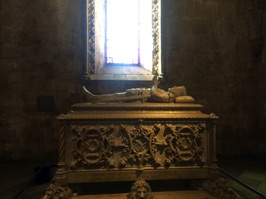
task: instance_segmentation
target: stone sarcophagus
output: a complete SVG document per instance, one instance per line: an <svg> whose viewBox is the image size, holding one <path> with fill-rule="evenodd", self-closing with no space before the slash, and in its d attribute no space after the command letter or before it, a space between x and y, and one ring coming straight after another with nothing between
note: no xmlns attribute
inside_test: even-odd
<svg viewBox="0 0 266 199"><path fill-rule="evenodd" d="M59 147L59 157L58 168L54 180L56 185L65 186L70 183L102 182L148 180L209 178L217 172L218 168L216 164L216 122L218 118L215 114L203 114L201 111L202 106L194 103L146 103L137 102L133 103L82 103L73 105L71 112L65 115L60 115L57 119L61 125Z"/></svg>

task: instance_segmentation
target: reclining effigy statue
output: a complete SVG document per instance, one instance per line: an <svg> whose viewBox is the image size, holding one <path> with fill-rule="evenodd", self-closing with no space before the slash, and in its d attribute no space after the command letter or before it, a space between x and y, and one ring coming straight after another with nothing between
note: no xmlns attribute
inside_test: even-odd
<svg viewBox="0 0 266 199"><path fill-rule="evenodd" d="M153 79L153 84L151 88L136 88L128 89L124 92L116 93L109 94L95 95L90 92L83 85L83 90L87 101L90 102L111 102L132 101L136 101L140 100L144 102L148 101L149 102L159 102L164 103L177 102L175 103L184 102L194 102L194 100L191 96L187 96L186 88L183 86L175 86L168 89L168 91L158 88L159 82L159 78L155 75Z"/></svg>

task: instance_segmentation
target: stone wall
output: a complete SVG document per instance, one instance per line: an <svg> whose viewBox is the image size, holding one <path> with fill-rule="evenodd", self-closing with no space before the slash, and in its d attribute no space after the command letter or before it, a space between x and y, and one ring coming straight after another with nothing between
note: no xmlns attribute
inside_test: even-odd
<svg viewBox="0 0 266 199"><path fill-rule="evenodd" d="M190 94L200 103L204 105L204 112L209 113L213 112L220 117L217 134L217 153L229 155L254 154L266 154L266 148L263 142L266 137L263 133L266 129L266 94L263 92L266 88L265 74L266 54L264 49L261 58L259 53L255 55L249 42L248 11L244 0L162 0L162 51L164 70L164 79L160 86L165 89L175 85L184 85ZM57 159L58 126L55 119L58 114L67 113L71 104L82 102L83 98L80 91L82 70L82 27L81 12L83 0L0 0L1 27L0 84L1 91L0 102L0 160L40 159ZM121 91L127 88L134 87L134 82L95 82L88 85L99 93L109 91ZM52 96L55 107L53 112L39 112L37 100L39 96L43 97Z"/></svg>
<svg viewBox="0 0 266 199"><path fill-rule="evenodd" d="M1 56L0 83L1 87L0 128L0 156L1 160L17 159L39 159L57 156L57 137L55 117L61 113L65 113L69 110L69 106L79 100L79 79L81 72L80 45L81 47L80 36L81 28L79 11L81 6L80 1L40 0L1 0ZM37 112L37 100L38 96L54 96L55 108L54 112Z"/></svg>
<svg viewBox="0 0 266 199"><path fill-rule="evenodd" d="M191 1L167 1L164 5L164 53L166 72L165 70L167 84L181 84L186 86L189 93L205 106L205 112L213 112L220 117L217 139L217 152L221 154L261 154L266 152L263 142L265 136L263 132L265 127L260 126L265 123L265 117L263 99L265 96L262 85L265 89L265 78L263 78L265 71L265 63L261 65L261 60L259 55L254 54L252 46L250 43L250 28L248 20L250 14L243 0L226 1L212 0L203 1L197 0Z"/></svg>

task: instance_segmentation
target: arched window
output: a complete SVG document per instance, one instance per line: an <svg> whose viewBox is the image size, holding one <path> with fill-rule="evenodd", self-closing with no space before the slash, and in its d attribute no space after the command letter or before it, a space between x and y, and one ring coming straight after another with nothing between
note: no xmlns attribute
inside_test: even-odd
<svg viewBox="0 0 266 199"><path fill-rule="evenodd" d="M87 47L85 73L85 77L92 80L150 80L152 79L153 75L160 75L161 71L160 28L160 0L87 0L87 8L86 27L87 31L86 35L87 41Z"/></svg>

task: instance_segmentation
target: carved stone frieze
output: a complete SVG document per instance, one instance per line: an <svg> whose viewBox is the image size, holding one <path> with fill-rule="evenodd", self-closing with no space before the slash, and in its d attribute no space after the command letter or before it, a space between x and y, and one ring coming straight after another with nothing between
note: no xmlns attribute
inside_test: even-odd
<svg viewBox="0 0 266 199"><path fill-rule="evenodd" d="M72 154L73 156L73 160L70 166L71 169L93 168L98 169L103 168L108 169L117 168L134 167L141 168L147 166L156 168L159 167L164 167L184 165L194 165L201 166L205 164L203 156L204 146L203 147L202 136L206 129L205 124L195 124L191 125L187 124L165 124L143 125L141 121L136 125L126 125L126 124L107 126L82 126L76 125L71 127L73 134L72 144L73 148Z"/></svg>

